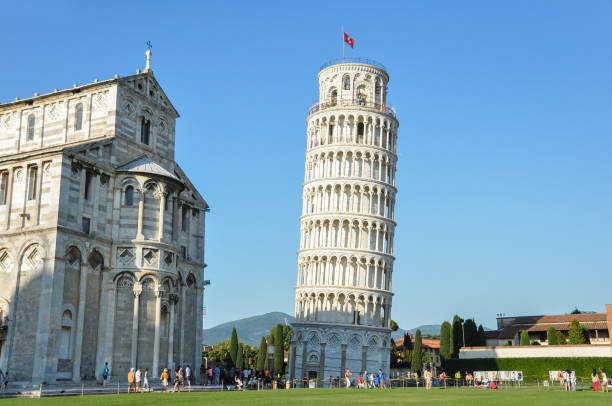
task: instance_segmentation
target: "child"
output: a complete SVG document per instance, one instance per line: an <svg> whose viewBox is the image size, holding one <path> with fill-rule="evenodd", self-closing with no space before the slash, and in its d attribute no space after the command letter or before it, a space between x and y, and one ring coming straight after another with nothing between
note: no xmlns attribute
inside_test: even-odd
<svg viewBox="0 0 612 406"><path fill-rule="evenodd" d="M167 367L166 369L165 367L160 377L162 384L162 388L164 392L167 392L168 382L169 376Z"/></svg>

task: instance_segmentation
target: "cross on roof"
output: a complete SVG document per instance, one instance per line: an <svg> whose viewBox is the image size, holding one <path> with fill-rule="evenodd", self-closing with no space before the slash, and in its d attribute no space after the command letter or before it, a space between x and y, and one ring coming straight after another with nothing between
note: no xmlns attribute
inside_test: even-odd
<svg viewBox="0 0 612 406"><path fill-rule="evenodd" d="M148 49L151 50L152 48L152 44L150 40L148 40L146 44Z"/></svg>

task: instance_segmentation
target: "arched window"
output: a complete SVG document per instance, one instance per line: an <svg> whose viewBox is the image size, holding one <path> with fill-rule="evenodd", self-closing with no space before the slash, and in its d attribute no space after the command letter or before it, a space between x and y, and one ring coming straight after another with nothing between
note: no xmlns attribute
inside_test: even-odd
<svg viewBox="0 0 612 406"><path fill-rule="evenodd" d="M350 90L350 79L349 75L345 75L343 78L343 89L346 90Z"/></svg>
<svg viewBox="0 0 612 406"><path fill-rule="evenodd" d="M143 117L141 123L141 143L143 143L148 145L149 144L150 132L150 121Z"/></svg>
<svg viewBox="0 0 612 406"><path fill-rule="evenodd" d="M357 126L357 131L358 141L359 143L363 143L364 135L364 124L363 122L359 122Z"/></svg>
<svg viewBox="0 0 612 406"><path fill-rule="evenodd" d="M124 204L127 206L131 206L133 205L133 201L134 189L132 186L127 186L125 190Z"/></svg>
<svg viewBox="0 0 612 406"><path fill-rule="evenodd" d="M65 310L62 316L61 329L59 345L59 359L71 359L71 340L73 323L72 318L72 312L69 310Z"/></svg>
<svg viewBox="0 0 612 406"><path fill-rule="evenodd" d="M33 140L34 138L35 124L35 117L32 113L28 118L27 131L27 140Z"/></svg>
<svg viewBox="0 0 612 406"><path fill-rule="evenodd" d="M366 90L364 86L360 86L357 91L357 104L360 105L366 105L367 103L367 101Z"/></svg>
<svg viewBox="0 0 612 406"><path fill-rule="evenodd" d="M375 87L375 103L383 104L382 102L381 87L380 82L377 81Z"/></svg>
<svg viewBox="0 0 612 406"><path fill-rule="evenodd" d="M334 106L337 104L337 90L334 89L331 93L331 105Z"/></svg>
<svg viewBox="0 0 612 406"><path fill-rule="evenodd" d="M75 130L78 131L82 130L83 118L83 107L82 103L78 103L75 110Z"/></svg>

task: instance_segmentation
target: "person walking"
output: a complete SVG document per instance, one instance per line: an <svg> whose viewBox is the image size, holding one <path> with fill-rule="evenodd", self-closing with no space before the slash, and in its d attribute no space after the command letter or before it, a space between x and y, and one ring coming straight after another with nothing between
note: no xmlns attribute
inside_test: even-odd
<svg viewBox="0 0 612 406"><path fill-rule="evenodd" d="M146 392L150 392L149 379L149 373L148 368L145 368L143 380L143 391L144 391L146 387Z"/></svg>
<svg viewBox="0 0 612 406"><path fill-rule="evenodd" d="M167 392L168 386L169 375L167 367L166 369L165 367L160 377L161 382L162 384L162 388L164 392Z"/></svg>
<svg viewBox="0 0 612 406"><path fill-rule="evenodd" d="M207 374L206 373L206 369L204 364L201 364L200 369L200 385L203 386L205 385L206 381Z"/></svg>
<svg viewBox="0 0 612 406"><path fill-rule="evenodd" d="M385 377L384 372L380 369L379 368L378 372L380 389L386 389Z"/></svg>
<svg viewBox="0 0 612 406"><path fill-rule="evenodd" d="M600 368L600 372L602 377L601 384L602 388L602 392L608 392L608 378L605 370Z"/></svg>
<svg viewBox="0 0 612 406"><path fill-rule="evenodd" d="M130 370L128 373L128 395L130 392L130 390L133 390L135 394L135 375L134 368L130 368Z"/></svg>
<svg viewBox="0 0 612 406"><path fill-rule="evenodd" d="M182 366L179 366L175 372L175 376L173 392L180 392L180 387L183 381L183 371Z"/></svg>
<svg viewBox="0 0 612 406"><path fill-rule="evenodd" d="M214 383L215 385L219 385L220 371L219 367L217 365L214 369Z"/></svg>
<svg viewBox="0 0 612 406"><path fill-rule="evenodd" d="M432 373L429 368L425 370L424 376L426 384L426 390L430 390L431 389L432 379Z"/></svg>
<svg viewBox="0 0 612 406"><path fill-rule="evenodd" d="M9 371L7 370L4 374L4 376L2 384L4 390L6 390L8 386L9 382Z"/></svg>
<svg viewBox="0 0 612 406"><path fill-rule="evenodd" d="M576 382L577 380L576 376L575 371L571 371L570 374L570 381L571 389L572 391L576 391Z"/></svg>
<svg viewBox="0 0 612 406"><path fill-rule="evenodd" d="M185 371L185 378L187 382L189 389L191 389L191 385L192 375L191 377L192 372L189 364L186 368Z"/></svg>
<svg viewBox="0 0 612 406"><path fill-rule="evenodd" d="M599 390L599 378L596 369L593 369L592 375L593 391L598 392Z"/></svg>
<svg viewBox="0 0 612 406"><path fill-rule="evenodd" d="M212 385L213 383L213 371L212 367L208 367L207 374L208 380L207 385Z"/></svg>
<svg viewBox="0 0 612 406"><path fill-rule="evenodd" d="M141 369L142 368L138 367L135 374L135 383L136 385L135 392L140 392L140 390L142 375Z"/></svg>
<svg viewBox="0 0 612 406"><path fill-rule="evenodd" d="M348 368L345 373L346 387L346 389L349 389L351 384L350 380L351 374L351 372Z"/></svg>
<svg viewBox="0 0 612 406"><path fill-rule="evenodd" d="M110 371L108 364L106 361L103 370L103 386L106 386L108 382Z"/></svg>

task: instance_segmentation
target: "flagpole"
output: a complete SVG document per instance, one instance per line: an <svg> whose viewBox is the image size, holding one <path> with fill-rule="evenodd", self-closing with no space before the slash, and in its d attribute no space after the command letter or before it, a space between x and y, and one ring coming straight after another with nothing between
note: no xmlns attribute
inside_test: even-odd
<svg viewBox="0 0 612 406"><path fill-rule="evenodd" d="M342 58L344 62L345 54L345 47L344 42L345 44L344 37L344 29L342 24L342 33L341 37L342 43Z"/></svg>

